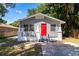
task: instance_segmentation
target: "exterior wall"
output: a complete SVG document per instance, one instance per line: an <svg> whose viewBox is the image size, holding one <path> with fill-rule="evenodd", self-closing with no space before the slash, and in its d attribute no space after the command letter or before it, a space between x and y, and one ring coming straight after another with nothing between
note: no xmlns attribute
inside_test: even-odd
<svg viewBox="0 0 79 59"><path fill-rule="evenodd" d="M41 25L42 23L46 23L47 25L47 35L48 37L49 29L49 23L47 23L42 21L34 24L36 25L34 26L35 28L35 32L36 34L38 39L41 39Z"/></svg>
<svg viewBox="0 0 79 59"><path fill-rule="evenodd" d="M56 38L51 38L52 40L62 40L62 30L61 30L61 24L58 22L53 20L51 20L50 19L48 20L48 19L35 19L33 18L33 19L28 19L20 22L20 27L23 27L24 24L34 24L34 31L36 34L37 35L37 38L39 40L42 37L40 36L41 35L41 23L45 22L47 24L47 36L48 36L48 34L52 33L51 35L57 35L57 37ZM56 30L55 33L50 30L50 24L56 24ZM55 33L56 33L56 34Z"/></svg>
<svg viewBox="0 0 79 59"><path fill-rule="evenodd" d="M2 27L0 29L0 36L3 37L1 36L6 37L16 35L17 35L17 31L19 30L11 28L6 28Z"/></svg>
<svg viewBox="0 0 79 59"><path fill-rule="evenodd" d="M59 24L58 35L58 40L62 40L62 33L61 24Z"/></svg>
<svg viewBox="0 0 79 59"><path fill-rule="evenodd" d="M52 33L50 34L58 37L50 38L50 40L62 40L62 35L61 24L56 24L56 28L55 32L51 31L50 27L51 28L50 24L51 25L50 23L49 26L49 33Z"/></svg>

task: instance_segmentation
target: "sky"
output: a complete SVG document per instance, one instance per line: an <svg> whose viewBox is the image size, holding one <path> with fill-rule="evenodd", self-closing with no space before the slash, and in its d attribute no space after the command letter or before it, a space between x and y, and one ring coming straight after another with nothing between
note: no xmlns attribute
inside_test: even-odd
<svg viewBox="0 0 79 59"><path fill-rule="evenodd" d="M41 4L35 3L17 3L15 7L14 8L10 8L8 9L9 11L10 12L6 13L5 17L3 17L4 20L8 20L7 21L8 24L18 20L19 19L26 17L27 17L28 13L28 9L36 8Z"/></svg>

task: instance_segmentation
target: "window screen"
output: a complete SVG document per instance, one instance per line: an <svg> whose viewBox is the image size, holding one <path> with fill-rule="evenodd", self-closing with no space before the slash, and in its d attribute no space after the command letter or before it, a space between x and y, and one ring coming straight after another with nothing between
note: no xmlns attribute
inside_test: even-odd
<svg viewBox="0 0 79 59"><path fill-rule="evenodd" d="M34 31L34 26L35 25L31 24L29 26L29 31Z"/></svg>
<svg viewBox="0 0 79 59"><path fill-rule="evenodd" d="M51 24L51 31L55 31L56 27L56 25L55 24Z"/></svg>
<svg viewBox="0 0 79 59"><path fill-rule="evenodd" d="M24 26L24 30L27 31L34 31L34 25L32 24L27 24L25 25Z"/></svg>
<svg viewBox="0 0 79 59"><path fill-rule="evenodd" d="M28 31L28 24L27 24L25 25L24 26L24 31Z"/></svg>

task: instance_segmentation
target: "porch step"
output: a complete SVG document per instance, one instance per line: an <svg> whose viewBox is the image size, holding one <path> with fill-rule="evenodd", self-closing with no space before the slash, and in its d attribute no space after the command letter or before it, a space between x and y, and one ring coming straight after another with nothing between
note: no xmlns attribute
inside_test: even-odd
<svg viewBox="0 0 79 59"><path fill-rule="evenodd" d="M46 36L42 36L40 40L41 42L48 41L48 37Z"/></svg>

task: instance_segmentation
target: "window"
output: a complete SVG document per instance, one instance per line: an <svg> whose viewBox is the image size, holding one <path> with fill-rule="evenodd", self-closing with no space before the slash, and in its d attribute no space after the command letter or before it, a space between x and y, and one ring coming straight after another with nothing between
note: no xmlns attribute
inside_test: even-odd
<svg viewBox="0 0 79 59"><path fill-rule="evenodd" d="M34 31L34 25L30 24L29 27L29 31Z"/></svg>
<svg viewBox="0 0 79 59"><path fill-rule="evenodd" d="M24 26L24 30L27 31L34 31L34 25L32 24L27 24L25 25Z"/></svg>
<svg viewBox="0 0 79 59"><path fill-rule="evenodd" d="M28 24L27 24L25 25L24 26L24 31L28 31Z"/></svg>
<svg viewBox="0 0 79 59"><path fill-rule="evenodd" d="M51 24L51 31L55 31L56 25L55 24Z"/></svg>

